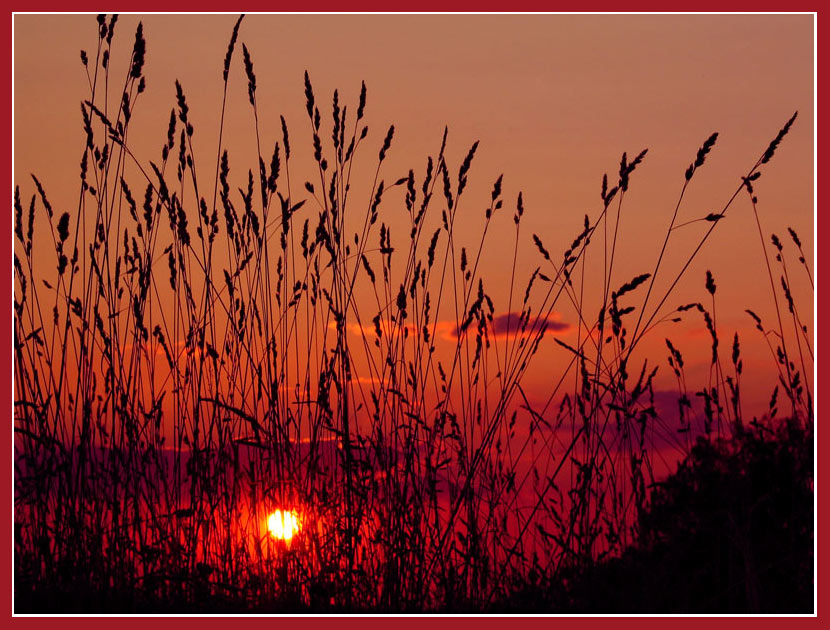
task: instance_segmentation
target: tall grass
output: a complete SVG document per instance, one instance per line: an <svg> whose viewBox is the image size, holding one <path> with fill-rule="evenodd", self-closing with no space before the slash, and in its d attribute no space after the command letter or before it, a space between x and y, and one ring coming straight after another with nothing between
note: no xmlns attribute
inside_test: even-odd
<svg viewBox="0 0 830 630"><path fill-rule="evenodd" d="M648 152L622 155L618 174L603 177L597 212L581 221L566 252L551 253L540 235L523 232L524 198L508 203L496 176L478 236L459 233L458 212L476 212L467 202L478 141L459 165L447 162L448 130L421 171L391 174L385 159L396 148L394 127L372 135L366 125L368 89L362 84L354 102L337 92L324 105L305 73L307 129L290 133L284 117L276 140L262 137L255 62L244 43L241 52L257 156L250 168L232 165L224 142L229 75L237 71L242 17L234 25L222 71L224 89L216 153L196 155L185 87L176 82L176 101L157 157L146 160L132 151L131 120L145 89L143 28L138 26L126 77L111 76L109 58L118 16L101 16L95 52L81 52L91 91L81 106L86 140L81 159L77 208L56 216L47 194L48 176L17 185L14 194L15 571L18 606L50 606L36 597L48 593L56 609L150 609L479 610L497 608L527 583L593 564L633 543L654 482L655 434L688 452L694 440L742 433L740 339L733 337L731 363L721 358L713 274L706 274L707 300L670 308L675 288L742 191L751 195L775 304L776 324L769 329L750 311L770 348L780 377L768 416L786 399L786 414L804 426L812 426L812 338L789 292L795 276L781 239L773 235L773 263L753 186L796 118L789 120L718 211L701 218L709 227L680 269L666 269L666 257L686 191L718 140L716 132L704 141L687 170L654 267L630 279L617 271L626 194ZM644 337L671 319L700 315L712 339L710 379L697 393L685 379L683 355L668 339L669 365L678 381L680 427L669 423L656 410L653 385L658 365L632 354ZM514 230L507 303L495 304L482 264L496 230L507 236L511 213ZM574 345L553 337L568 355L561 367L533 362L564 304L577 314ZM277 508L297 510L302 530L288 543L269 537L265 517ZM312 143L314 181L298 181L290 146L304 136ZM550 375L547 404L533 404L523 384L529 372L541 369ZM533 242L539 265L529 277L519 277L519 254ZM368 197L352 194L352 172L372 179ZM789 232L807 277L813 279L797 233ZM601 287L586 278L587 269L602 267ZM657 276L673 278L664 294L658 291ZM215 174L206 189L196 171ZM55 269L41 271L54 250Z"/></svg>

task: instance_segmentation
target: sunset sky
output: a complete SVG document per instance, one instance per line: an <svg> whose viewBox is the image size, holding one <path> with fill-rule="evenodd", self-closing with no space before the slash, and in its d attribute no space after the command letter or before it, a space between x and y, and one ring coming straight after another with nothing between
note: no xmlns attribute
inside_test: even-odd
<svg viewBox="0 0 830 630"><path fill-rule="evenodd" d="M308 70L328 130L333 89L354 113L362 79L368 87L368 139L353 176L355 199L368 199L379 146L390 123L395 125L395 138L382 176L390 183L413 168L420 183L428 156L437 154L445 124L449 127L448 162L454 175L473 141L481 141L456 229L472 248L478 241L494 180L503 173L505 206L494 218L481 266L498 313L506 313L516 195L522 190L525 209L519 248L520 292L533 269L544 262L530 239L537 233L557 260L582 228L582 216L598 217L602 174L615 183L621 154L650 150L634 174L623 207L613 287L652 269L689 165L703 141L716 130L721 136L687 192L677 222L683 223L720 210L787 119L797 110L800 116L756 185L766 240L772 232L782 236L796 282L791 289L812 334L812 293L786 233L790 225L799 233L812 268L814 211L814 17L802 15L248 15L238 37L250 50L257 77L260 135L267 154L280 134L279 115L285 115L292 138L292 193L302 198L304 180L314 181L302 72ZM79 50L94 54L96 23L91 15L15 15L14 20L14 180L27 200L35 190L28 173L36 173L57 209L70 211L77 205L79 161L84 140L79 104L90 94ZM113 48L112 77L124 77L137 23L142 20L147 44L147 89L135 107L130 146L140 161L157 160L175 98L174 80L181 81L190 107L204 188L211 189L222 95L222 63L236 15L121 15ZM705 299L704 273L711 268L717 283L717 315L724 345L737 330L741 336L747 373L754 371L759 390L744 393L750 400L766 402L775 379L767 349L744 309L751 309L769 321L774 311L751 205L742 192L686 274L667 306ZM235 186L244 186L244 174L257 163L240 49L232 63L225 134ZM686 323L653 331L643 351L668 376L664 337L672 337L701 376L708 367L708 340L702 320L690 317ZM655 291L661 296L709 225L700 221L674 231ZM545 369L527 376L544 402ZM548 340L543 361L557 361L562 353ZM400 200L381 218L395 229ZM562 307L558 321L574 325L574 314ZM394 237L405 238L405 227L399 227Z"/></svg>
<svg viewBox="0 0 830 630"><path fill-rule="evenodd" d="M13 14L13 201L11 210L15 607L39 610L394 612L634 611L664 612L808 609L813 568L816 285L816 14L245 14L18 14Z"/></svg>

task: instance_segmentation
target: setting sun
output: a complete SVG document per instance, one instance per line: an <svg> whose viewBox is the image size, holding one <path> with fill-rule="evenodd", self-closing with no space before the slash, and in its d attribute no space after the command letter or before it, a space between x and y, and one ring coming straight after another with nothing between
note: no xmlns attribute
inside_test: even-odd
<svg viewBox="0 0 830 630"><path fill-rule="evenodd" d="M283 540L288 541L299 531L299 520L296 511L276 510L267 518L267 527L269 532L272 537Z"/></svg>
<svg viewBox="0 0 830 630"><path fill-rule="evenodd" d="M5 398L13 501L13 615L391 615L816 615L818 325L818 318L817 13L352 13L335 13L12 13L12 203L7 207L6 274L6 360L13 359Z"/></svg>

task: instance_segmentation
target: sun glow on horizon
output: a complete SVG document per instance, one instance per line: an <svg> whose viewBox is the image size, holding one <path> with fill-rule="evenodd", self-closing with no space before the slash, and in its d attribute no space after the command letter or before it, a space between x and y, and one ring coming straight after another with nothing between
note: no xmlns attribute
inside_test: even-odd
<svg viewBox="0 0 830 630"><path fill-rule="evenodd" d="M295 534L299 533L300 525L298 515L296 511L282 510L278 509L269 515L267 521L267 527L270 535L274 538L289 542Z"/></svg>

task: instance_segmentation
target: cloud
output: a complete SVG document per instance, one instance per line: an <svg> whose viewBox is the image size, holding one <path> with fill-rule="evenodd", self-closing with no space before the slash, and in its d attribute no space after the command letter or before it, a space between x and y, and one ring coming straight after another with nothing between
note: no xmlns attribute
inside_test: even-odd
<svg viewBox="0 0 830 630"><path fill-rule="evenodd" d="M544 325L546 334L562 334L571 330L571 324L561 321L561 316L557 311L546 317L532 315L525 323L521 312L510 312L494 316L488 327L488 333L491 338L517 337L528 337L537 335ZM455 343L464 333L459 334L460 326L454 321L442 320L428 325L429 334ZM400 333L404 330L410 336L418 335L421 331L410 323L402 324L390 321L382 317L378 322L384 338ZM368 325L353 322L345 324L347 329L352 334L370 339L376 338L376 330L373 323ZM329 327L333 330L337 325L330 322ZM468 330L474 330L477 324L472 324Z"/></svg>
<svg viewBox="0 0 830 630"><path fill-rule="evenodd" d="M546 334L560 334L570 331L571 325L560 320L560 314L555 312L548 316L532 316L525 322L521 312L509 312L493 317L488 328L488 333L495 337L507 337L516 336L525 337L537 335L544 326ZM456 326L451 333L453 338L458 338L460 330Z"/></svg>

